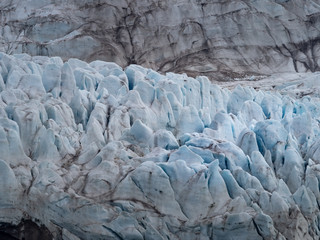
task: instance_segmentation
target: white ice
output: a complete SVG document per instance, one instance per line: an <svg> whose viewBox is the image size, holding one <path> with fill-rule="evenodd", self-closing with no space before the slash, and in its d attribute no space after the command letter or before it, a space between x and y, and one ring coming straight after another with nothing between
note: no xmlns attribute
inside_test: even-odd
<svg viewBox="0 0 320 240"><path fill-rule="evenodd" d="M164 75L137 65L131 65L124 70L115 64L99 61L88 63L75 59L64 62L59 58L32 57L25 55L12 56L0 54L0 210L1 222L17 223L25 216L39 220L58 238L63 231L69 238L98 239L232 239L236 235L241 239L302 239L313 239L319 237L320 171L320 101L317 94L318 73L306 75L295 81L303 81L313 89L313 95L304 96L306 89L289 88L293 82L281 83L275 89L261 90L243 86L227 89L211 83L206 77L191 78L184 74L168 73Z"/></svg>

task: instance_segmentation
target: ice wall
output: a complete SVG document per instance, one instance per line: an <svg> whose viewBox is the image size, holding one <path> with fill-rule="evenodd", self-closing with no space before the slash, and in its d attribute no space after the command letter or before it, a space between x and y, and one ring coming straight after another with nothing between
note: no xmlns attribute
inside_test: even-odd
<svg viewBox="0 0 320 240"><path fill-rule="evenodd" d="M252 88L238 86L231 91L210 83L206 77L193 78L171 73L164 75L137 65L131 65L124 70L115 63L99 61L88 63L75 59L63 62L60 58L34 57L27 55L8 55L0 53L0 223L18 224L23 219L31 219L45 225L56 239L235 239L298 239L315 239L319 237L319 217L320 143L319 138L320 98L308 96L297 99L277 92L257 91ZM314 83L319 86L320 77L315 73Z"/></svg>

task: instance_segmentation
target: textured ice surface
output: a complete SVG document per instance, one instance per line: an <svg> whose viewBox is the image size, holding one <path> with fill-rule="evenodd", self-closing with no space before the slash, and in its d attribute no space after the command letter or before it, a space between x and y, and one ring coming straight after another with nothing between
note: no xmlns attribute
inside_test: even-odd
<svg viewBox="0 0 320 240"><path fill-rule="evenodd" d="M0 223L18 224L23 219L35 219L46 226L57 239L235 239L294 239L317 239L320 235L319 217L320 143L319 139L320 101L316 93L319 74L298 77L304 85L314 88L314 97L297 94L298 90L288 88L291 83L276 88L287 91L265 91L239 86L231 90L213 84L205 77L191 78L186 75L169 74L163 75L133 64L124 70L115 64L98 61L89 64L76 59L63 62L60 58L36 57L0 54Z"/></svg>
<svg viewBox="0 0 320 240"><path fill-rule="evenodd" d="M254 75L290 72L320 71L320 17L320 0L314 0L211 0L129 0L23 0L0 0L1 19L0 24L0 50L9 53L28 53L32 55L60 56L65 59L72 57L88 61L97 59L116 62L123 67L135 63L161 71L185 72L210 76L211 78L224 80L222 76L229 76L229 79L244 77L249 80L254 80ZM43 85L47 90L51 89L54 95L57 91L55 78L52 74L52 83ZM112 71L115 75L116 69L103 70L104 74ZM53 71L52 65L48 65L46 72ZM155 79L157 75L151 72L147 74Z"/></svg>

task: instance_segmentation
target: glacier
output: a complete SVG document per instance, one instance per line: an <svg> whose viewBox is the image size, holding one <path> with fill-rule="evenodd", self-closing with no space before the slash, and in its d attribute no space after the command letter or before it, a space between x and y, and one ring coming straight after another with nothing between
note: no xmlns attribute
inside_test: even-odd
<svg viewBox="0 0 320 240"><path fill-rule="evenodd" d="M124 69L114 63L101 61L85 62L74 58L64 61L59 57L31 56L24 54L8 55L0 52L0 231L6 231L3 226L18 226L22 221L31 220L49 230L51 239L202 239L317 239L320 235L320 193L319 189L320 173L320 102L319 95L320 73L273 76L260 80L277 85L264 89L254 88L252 84L259 86L260 82L250 80L248 86L234 85L242 81L235 81L224 87L214 84L206 77L191 78L185 74L168 73L164 74L136 65L131 65ZM287 76L293 81L274 81ZM14 232L9 234L20 239Z"/></svg>
<svg viewBox="0 0 320 240"><path fill-rule="evenodd" d="M65 60L71 57L87 61L100 60L115 62L123 67L134 63L163 72L176 72L208 76L212 79L231 79L249 74L256 75L268 75L281 72L295 72L320 71L320 0L190 0L90 0L0 0L0 51L8 53L27 53L32 55L60 56Z"/></svg>

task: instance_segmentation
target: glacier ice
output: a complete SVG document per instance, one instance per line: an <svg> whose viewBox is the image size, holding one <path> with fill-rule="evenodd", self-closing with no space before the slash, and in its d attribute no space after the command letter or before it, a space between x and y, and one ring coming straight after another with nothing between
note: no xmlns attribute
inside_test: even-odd
<svg viewBox="0 0 320 240"><path fill-rule="evenodd" d="M239 86L230 90L211 83L206 77L191 78L184 74L168 73L164 75L137 65L131 65L124 70L114 63L99 61L88 63L73 58L64 62L58 57L31 57L27 55L8 55L0 53L0 224L16 225L24 219L31 219L45 225L56 239L234 239L235 234L240 239L315 239L320 236L319 213L320 195L320 144L319 139L320 101L317 95L304 96L293 94L286 88L285 92L256 90L251 87ZM310 81L315 81L320 76L316 73Z"/></svg>
<svg viewBox="0 0 320 240"><path fill-rule="evenodd" d="M243 0L239 1L201 0L178 1L162 0L98 0L65 0L31 0L26 1L16 0L1 0L0 11L3 16L0 23L0 50L9 53L28 53L32 55L60 56L65 59L73 57L88 61L97 59L116 62L124 67L134 62L161 71L187 72L194 75L201 74L217 79L245 77L250 80L254 80L255 76L245 76L246 74L265 75L282 72L303 72L320 70L320 33L318 29L320 8L319 0ZM130 80L129 89L146 75L160 81L162 77L153 72L145 73L143 71L130 73L130 68L125 72L130 77L136 75ZM108 75L112 71L114 75L121 72L118 67L94 61L90 67L101 68L101 75ZM53 75L51 86L44 84L47 90L52 87L52 93L56 94L60 87L56 87ZM241 103L229 106L231 111L237 110ZM306 88L306 93L311 92L313 88ZM210 88L203 87L205 92ZM297 91L298 95L305 93ZM47 58L38 58L42 61ZM105 65L109 69L103 69ZM49 67L44 71L50 71Z"/></svg>

